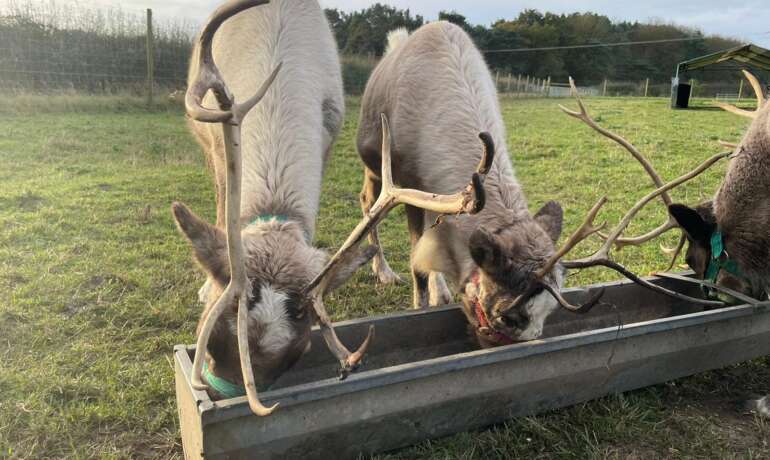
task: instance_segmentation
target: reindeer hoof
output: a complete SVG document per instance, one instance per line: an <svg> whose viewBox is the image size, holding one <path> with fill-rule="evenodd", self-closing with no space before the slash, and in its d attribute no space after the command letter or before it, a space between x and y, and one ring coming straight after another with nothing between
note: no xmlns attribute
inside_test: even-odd
<svg viewBox="0 0 770 460"><path fill-rule="evenodd" d="M402 284L402 280L400 276L394 272L389 268L386 270L380 270L377 274L378 284L389 285Z"/></svg>

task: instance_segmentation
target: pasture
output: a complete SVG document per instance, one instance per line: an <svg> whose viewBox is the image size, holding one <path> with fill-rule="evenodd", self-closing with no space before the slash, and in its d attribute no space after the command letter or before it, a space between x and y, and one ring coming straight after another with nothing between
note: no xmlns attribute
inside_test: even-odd
<svg viewBox="0 0 770 460"><path fill-rule="evenodd" d="M182 200L202 216L214 221L214 194L201 152L188 133L181 109L169 105L148 113L132 100L46 99L34 97L13 99L0 108L0 347L4 370L0 375L0 458L181 458L170 356L174 344L192 343L200 310L196 294L204 278L193 264L187 244L174 227L169 209L171 201ZM766 394L770 368L766 359L497 426L418 445L382 458L768 458L769 423L741 413L735 404L751 394ZM574 106L570 99L503 99L510 154L533 211L552 198L562 203L566 212L566 232L571 232L602 194L611 199L601 218L614 225L626 209L651 189L651 181L627 152L559 111L557 103ZM737 141L748 124L744 119L699 105L700 110L671 111L666 99L597 98L585 101L596 121L628 138L647 155L665 179L673 179L720 150L717 140ZM331 251L344 240L360 218L361 167L354 147L359 101L349 98L346 125L326 174L317 241ZM335 320L385 313L407 308L411 301L411 285L375 287L370 270L364 270L326 303ZM384 223L382 234L385 251L395 270L408 280L408 239L403 211L398 210ZM666 268L667 260L655 242L641 248L627 248L617 259L641 275ZM726 165L722 164L671 195L678 201L693 204L710 197L720 181ZM654 227L664 219L663 207L656 202L631 227L630 234ZM589 270L570 277L571 286L617 278L612 272ZM673 233L660 241L672 247L677 238ZM585 253L596 240L581 246Z"/></svg>

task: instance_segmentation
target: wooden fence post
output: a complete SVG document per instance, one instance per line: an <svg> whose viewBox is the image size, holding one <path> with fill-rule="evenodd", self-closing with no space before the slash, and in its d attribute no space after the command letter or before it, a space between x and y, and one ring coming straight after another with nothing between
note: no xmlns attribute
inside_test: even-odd
<svg viewBox="0 0 770 460"><path fill-rule="evenodd" d="M743 79L741 79L739 84L738 99L740 101L742 97L743 87Z"/></svg>
<svg viewBox="0 0 770 460"><path fill-rule="evenodd" d="M517 93L520 93L521 91L521 84L522 78L521 74L518 74L516 89Z"/></svg>
<svg viewBox="0 0 770 460"><path fill-rule="evenodd" d="M647 78L645 84L644 93L644 95L645 99L648 95L649 83L649 78Z"/></svg>
<svg viewBox="0 0 770 460"><path fill-rule="evenodd" d="M528 93L529 91L529 82L530 78L527 74L524 89L524 93Z"/></svg>
<svg viewBox="0 0 770 460"><path fill-rule="evenodd" d="M603 84L603 90L602 95L603 97L606 96L607 90L608 81L605 77Z"/></svg>
<svg viewBox="0 0 770 460"><path fill-rule="evenodd" d="M507 79L507 93L509 93L511 92L512 76L509 72Z"/></svg>
<svg viewBox="0 0 770 460"><path fill-rule="evenodd" d="M546 86L546 97L550 97L551 81L551 76L548 76Z"/></svg>
<svg viewBox="0 0 770 460"><path fill-rule="evenodd" d="M152 9L147 8L147 13L146 53L147 65L147 104L148 108L152 107L153 103L154 70L154 39L153 34Z"/></svg>

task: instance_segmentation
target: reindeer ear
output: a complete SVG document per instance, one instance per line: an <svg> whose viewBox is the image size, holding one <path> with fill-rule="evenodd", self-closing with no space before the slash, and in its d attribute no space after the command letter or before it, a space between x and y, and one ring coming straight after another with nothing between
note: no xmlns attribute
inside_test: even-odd
<svg viewBox="0 0 770 460"><path fill-rule="evenodd" d="M222 284L227 284L230 278L226 236L223 231L199 218L183 204L175 202L172 206L172 211L179 229L191 243L195 259L208 274Z"/></svg>
<svg viewBox="0 0 770 460"><path fill-rule="evenodd" d="M560 204L554 201L549 201L540 209L534 217L535 221L542 227L551 238L554 243L557 243L562 232L563 224L563 210Z"/></svg>
<svg viewBox="0 0 770 460"><path fill-rule="evenodd" d="M699 211L680 204L674 204L668 207L671 215L692 240L703 246L708 246L710 243L711 236L716 226L704 218Z"/></svg>
<svg viewBox="0 0 770 460"><path fill-rule="evenodd" d="M479 228L472 233L469 242L469 247L471 255L475 263L484 271L488 273L498 273L503 267L504 255L496 237L484 228Z"/></svg>

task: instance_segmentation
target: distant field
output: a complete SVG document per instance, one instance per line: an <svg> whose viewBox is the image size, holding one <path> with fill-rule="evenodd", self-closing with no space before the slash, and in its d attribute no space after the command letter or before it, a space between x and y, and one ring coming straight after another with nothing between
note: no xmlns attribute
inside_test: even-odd
<svg viewBox="0 0 770 460"><path fill-rule="evenodd" d="M187 133L182 112L172 105L148 114L133 100L53 100L35 97L6 101L0 111L0 352L4 369L0 376L0 458L68 457L73 458L168 458L181 457L170 356L173 345L192 342L199 311L196 292L204 278L193 265L187 245L174 228L168 206L179 199L207 218L214 219L214 195L200 150ZM770 371L767 358L751 363L496 426L418 445L383 458L725 458L769 458L770 424L737 412L733 403L752 393L767 393ZM503 100L510 152L533 211L552 198L561 202L566 210L566 231L571 232L602 193L612 199L602 217L613 224L652 184L628 154L557 109L557 102L574 106L572 100ZM665 179L673 179L721 149L716 140L737 141L748 122L716 110L671 111L664 99L612 99L586 101L599 123L622 134L646 153ZM325 180L317 244L332 249L341 243L360 217L358 198L362 175L354 144L359 101L350 99L347 123ZM336 320L406 309L411 300L410 286L377 287L366 269L327 303ZM408 241L403 212L398 210L383 224L385 251L395 269L407 278ZM645 247L625 250L618 259L640 274L666 267L656 242ZM675 200L693 204L712 195L725 170L722 165L673 194ZM631 228L632 234L654 227L664 219L663 207L656 203ZM571 285L616 278L616 274L592 269L571 277ZM677 238L672 234L661 241L671 246Z"/></svg>

